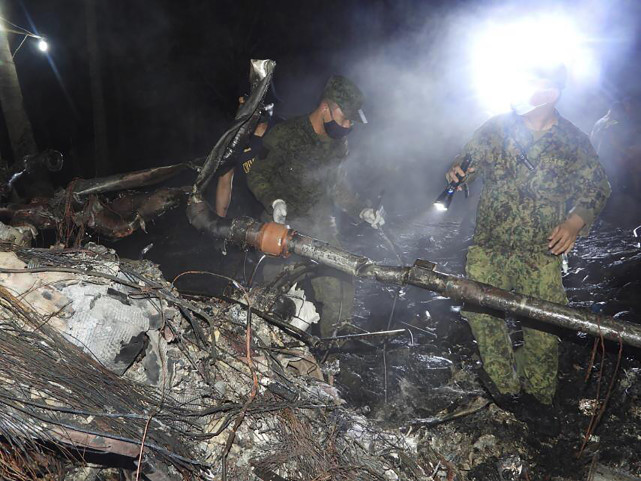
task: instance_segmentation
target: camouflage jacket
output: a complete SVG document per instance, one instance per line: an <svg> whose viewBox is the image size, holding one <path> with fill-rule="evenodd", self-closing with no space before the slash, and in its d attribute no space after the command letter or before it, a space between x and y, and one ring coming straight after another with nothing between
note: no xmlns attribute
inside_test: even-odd
<svg viewBox="0 0 641 481"><path fill-rule="evenodd" d="M476 228L474 238L475 244L490 248L514 250L547 251L548 237L553 229L572 213L579 215L587 224L580 234L585 235L608 199L611 189L605 173L587 136L570 122L557 114L558 123L535 142L532 133L517 115L510 113L492 118L477 130L455 163L460 163L463 156L470 155L476 171L469 174L468 183L478 176L485 182L477 212ZM531 171L519 157L521 151L535 169Z"/></svg>
<svg viewBox="0 0 641 481"><path fill-rule="evenodd" d="M248 175L249 188L269 213L273 212L271 205L275 199L283 199L288 207L288 218L304 217L317 213L329 214L334 203L350 214L357 217L363 207L357 197L352 193L339 166L348 153L346 139L334 140L316 135L308 116L304 116L291 119L275 126L264 138L263 144L267 152L267 156L255 164Z"/></svg>

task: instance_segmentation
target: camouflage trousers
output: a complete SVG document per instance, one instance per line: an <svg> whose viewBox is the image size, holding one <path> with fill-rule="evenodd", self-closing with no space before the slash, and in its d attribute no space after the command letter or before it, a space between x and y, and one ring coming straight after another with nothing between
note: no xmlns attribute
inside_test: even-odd
<svg viewBox="0 0 641 481"><path fill-rule="evenodd" d="M341 321L351 319L353 312L355 289L351 276L320 265L316 273L308 278L312 291L314 304L320 316L320 333L322 337L328 337L332 335L335 328ZM332 245L340 247L335 224L332 217L328 214L322 216L319 214L310 218L295 218L290 223L291 227L305 234L327 242ZM287 264L302 261L297 256L293 256L288 259L281 259L271 258L265 261L263 269L263 281L268 282L280 274Z"/></svg>
<svg viewBox="0 0 641 481"><path fill-rule="evenodd" d="M551 334L529 328L523 327L523 346L519 347L515 354L505 321L481 311L466 307L461 313L466 317L476 339L485 371L502 394L518 394L522 388L545 404L551 404L556 391L558 364L558 338ZM466 273L468 278L500 288L562 304L568 304L561 277L561 258L542 252L523 252L505 253L478 246L471 246L467 253Z"/></svg>

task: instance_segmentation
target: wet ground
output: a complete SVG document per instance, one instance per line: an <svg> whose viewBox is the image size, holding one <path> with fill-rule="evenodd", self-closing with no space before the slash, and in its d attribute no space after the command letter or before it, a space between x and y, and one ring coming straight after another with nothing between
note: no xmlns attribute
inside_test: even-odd
<svg viewBox="0 0 641 481"><path fill-rule="evenodd" d="M479 359L469 328L459 314L460 307L442 296L415 288L398 289L371 281L356 280L357 294L352 332L407 328L407 334L385 344L354 344L336 355L341 368L336 381L345 398L360 411L390 427L421 433L421 446L428 457L431 447L449 455L439 462L461 478L473 480L542 479L584 479L597 462L636 476L641 476L641 352L626 347L622 350L619 369L615 371L620 348L612 343L605 343L605 356L598 351L590 369L594 339L568 331L555 331L561 338L558 408L562 419L562 434L557 438L543 438L492 404L472 413L438 425L445 412L470 411L488 396L478 382ZM588 239L580 239L569 261L569 271L564 278L571 304L634 322L641 320L641 239L634 236L632 228L620 229L600 221ZM150 235L117 244L122 256L135 257L146 244L155 243L147 257L159 263L168 279L185 270L218 270L225 263L225 273L247 279L253 268L252 260L232 251L221 257L218 246L203 238L187 239L167 232L180 232L183 219L169 217L150 229ZM436 262L440 271L461 275L473 228L469 220L446 220L432 216L417 218L390 216L386 229L405 264L421 258ZM341 226L345 247L379 261L398 264L398 256L381 234L343 219ZM605 399L612 377L616 377L604 415L578 458L590 420L595 398ZM214 293L224 284L195 277L179 281L183 290Z"/></svg>

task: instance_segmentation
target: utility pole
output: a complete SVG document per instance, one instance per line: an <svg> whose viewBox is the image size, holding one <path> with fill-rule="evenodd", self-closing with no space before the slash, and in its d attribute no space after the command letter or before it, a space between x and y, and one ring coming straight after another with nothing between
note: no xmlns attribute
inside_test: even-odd
<svg viewBox="0 0 641 481"><path fill-rule="evenodd" d="M36 154L38 150L31 123L24 108L23 97L15 65L10 48L7 32L0 27L0 103L9 135L11 146L14 156L14 163L27 155Z"/></svg>
<svg viewBox="0 0 641 481"><path fill-rule="evenodd" d="M101 176L110 173L107 133L106 115L102 74L101 57L98 40L97 7L97 0L85 0L85 6L87 33L87 44L89 61L93 117L94 143L94 175Z"/></svg>

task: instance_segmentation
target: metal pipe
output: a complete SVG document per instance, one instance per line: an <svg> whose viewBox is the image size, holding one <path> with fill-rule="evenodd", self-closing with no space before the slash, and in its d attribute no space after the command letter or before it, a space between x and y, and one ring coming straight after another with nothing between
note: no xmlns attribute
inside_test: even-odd
<svg viewBox="0 0 641 481"><path fill-rule="evenodd" d="M85 196L93 194L101 194L130 189L149 186L158 184L175 176L190 166L185 163L153 168L127 173L92 179L77 179L73 185L73 191L75 195Z"/></svg>
<svg viewBox="0 0 641 481"><path fill-rule="evenodd" d="M641 347L641 325L618 320L608 316L597 315L588 311L575 309L571 307L516 293L512 293L486 284L455 276L441 273L421 267L415 266L409 269L408 284L440 293L450 298L509 313L515 316L534 320L578 331L585 332L597 337L601 336L612 341L619 341L632 346Z"/></svg>
<svg viewBox="0 0 641 481"><path fill-rule="evenodd" d="M288 251L310 259L326 266L328 266L355 276L359 276L359 272L364 271L369 264L374 264L371 260L365 257L349 253L344 250L313 238L291 230L292 234L290 239L289 237L286 244Z"/></svg>
<svg viewBox="0 0 641 481"><path fill-rule="evenodd" d="M450 298L509 313L518 317L526 318L586 333L641 348L641 325L631 323L531 297L513 293L479 282L435 271L435 264L422 260L417 260L413 267L393 266L384 266L377 264L367 257L354 254L291 230L284 232L281 228L278 235L283 249L279 252L271 251L266 253L273 255L286 256L293 253L354 276L372 278L382 282L400 285L411 285L442 294ZM252 225L253 230L265 234L270 223L260 226L256 224ZM244 244L261 247L246 236ZM263 235L262 244L266 242Z"/></svg>
<svg viewBox="0 0 641 481"><path fill-rule="evenodd" d="M250 73L251 93L247 101L239 106L233 124L219 139L210 152L193 186L193 202L202 201L205 190L218 169L232 159L244 148L255 129L260 117L260 108L271 82L276 64L273 60L263 60L253 59L250 63Z"/></svg>

